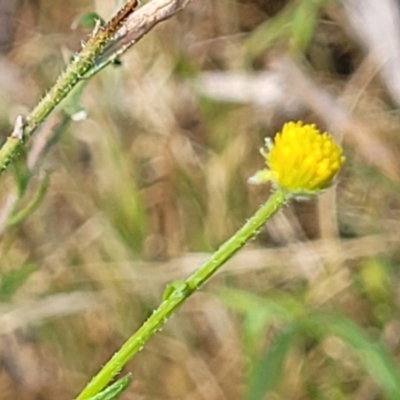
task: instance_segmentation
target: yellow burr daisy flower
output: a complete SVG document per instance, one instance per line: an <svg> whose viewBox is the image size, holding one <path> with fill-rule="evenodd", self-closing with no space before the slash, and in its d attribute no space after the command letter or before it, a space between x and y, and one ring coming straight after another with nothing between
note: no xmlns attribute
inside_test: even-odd
<svg viewBox="0 0 400 400"><path fill-rule="evenodd" d="M262 149L261 152L264 157L269 168L259 172L249 180L253 183L263 183L270 180L279 188L294 195L305 195L314 194L328 187L333 181L345 159L342 153L342 149L336 144L328 133L321 133L315 125L305 124L301 121L286 123L281 131L275 137L274 144L266 138L266 150Z"/></svg>

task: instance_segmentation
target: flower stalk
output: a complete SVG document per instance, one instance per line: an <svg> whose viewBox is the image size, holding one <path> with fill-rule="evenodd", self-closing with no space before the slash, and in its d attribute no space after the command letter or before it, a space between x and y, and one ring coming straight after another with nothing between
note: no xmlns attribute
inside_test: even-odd
<svg viewBox="0 0 400 400"><path fill-rule="evenodd" d="M185 300L205 283L216 273L218 269L259 232L266 222L269 219L275 214L286 201L286 197L283 191L276 190L269 198L265 204L250 218L242 228L216 251L209 260L184 281L175 283L168 288L163 301L160 305L144 323L125 343L118 351L104 366L75 400L88 400L102 390L121 370L126 363L137 353L141 350L148 339L152 336L166 323L169 318L175 311Z"/></svg>

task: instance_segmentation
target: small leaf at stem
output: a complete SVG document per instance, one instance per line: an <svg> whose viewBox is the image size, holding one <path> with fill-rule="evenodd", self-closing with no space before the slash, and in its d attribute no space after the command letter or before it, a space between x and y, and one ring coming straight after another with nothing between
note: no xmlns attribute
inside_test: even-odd
<svg viewBox="0 0 400 400"><path fill-rule="evenodd" d="M105 389L101 392L94 396L87 400L116 400L127 388L131 382L132 378L131 374L129 374L124 377L120 379Z"/></svg>

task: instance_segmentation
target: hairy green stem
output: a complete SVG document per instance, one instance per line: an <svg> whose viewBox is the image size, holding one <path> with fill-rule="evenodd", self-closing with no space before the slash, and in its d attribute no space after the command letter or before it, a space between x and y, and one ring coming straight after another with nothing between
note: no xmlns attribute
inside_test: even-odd
<svg viewBox="0 0 400 400"><path fill-rule="evenodd" d="M0 174L3 172L16 156L24 141L30 137L36 129L56 107L73 89L95 65L96 59L103 51L105 47L113 38L113 36L122 23L137 5L137 0L131 0L103 27L98 26L81 50L74 58L57 80L57 81L26 118L19 119L20 126L14 128L14 132L9 136L0 150Z"/></svg>
<svg viewBox="0 0 400 400"><path fill-rule="evenodd" d="M4 171L9 164L17 154L24 141L30 137L38 126L43 122L50 113L71 91L82 78L94 65L95 58L101 51L107 41L107 37L103 34L88 42L80 54L67 68L58 79L55 84L45 96L40 101L28 116L24 122L23 131L19 137L12 135L8 137L6 142L0 150L0 173Z"/></svg>
<svg viewBox="0 0 400 400"><path fill-rule="evenodd" d="M170 286L171 291L166 295L164 300L160 305L136 332L131 336L114 356L110 359L93 379L89 383L76 399L78 400L88 400L99 392L120 372L123 367L135 354L141 350L150 337L154 335L167 321L180 305L195 291L199 288L228 260L251 239L256 236L267 220L273 216L287 200L286 196L281 190L276 190L262 207L246 223L239 231L227 241L213 254L211 258L183 282L174 284Z"/></svg>

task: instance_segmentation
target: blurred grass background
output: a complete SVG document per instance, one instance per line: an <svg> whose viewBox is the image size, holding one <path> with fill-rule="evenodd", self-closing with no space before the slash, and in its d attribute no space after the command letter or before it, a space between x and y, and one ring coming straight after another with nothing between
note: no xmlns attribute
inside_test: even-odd
<svg viewBox="0 0 400 400"><path fill-rule="evenodd" d="M368 24L360 24L354 1L314 0L194 0L186 10L153 30L124 57L121 66L105 69L85 86L80 103L88 113L88 119L74 123L70 118L68 104L52 115L37 133L18 162L1 177L0 206L0 399L71 399L157 305L167 282L185 277L244 222L268 196L269 188L249 186L246 180L263 166L258 152L266 136L272 137L286 121L301 119L328 130L343 144L347 160L336 186L315 200L293 203L271 221L259 237L236 256L211 283L189 300L167 325L124 370L133 372L134 381L123 399L294 399L400 399L399 197L400 124L395 74L386 73L384 56L373 53L373 38L397 41L389 20L376 18L375 34L367 35ZM0 135L5 140L18 114L27 113L50 85L89 31L72 27L84 14L93 11L107 19L121 2L113 1L0 1Z"/></svg>

